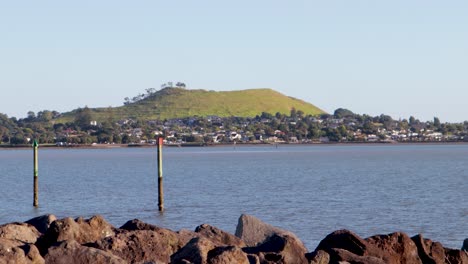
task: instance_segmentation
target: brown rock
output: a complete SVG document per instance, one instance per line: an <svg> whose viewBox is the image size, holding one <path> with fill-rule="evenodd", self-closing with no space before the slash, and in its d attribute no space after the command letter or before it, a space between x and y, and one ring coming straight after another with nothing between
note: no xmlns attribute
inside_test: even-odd
<svg viewBox="0 0 468 264"><path fill-rule="evenodd" d="M182 248L170 257L171 260L170 263L175 264L183 264L190 263L203 264L207 264L208 258L208 252L219 246L208 239L204 237L196 237L191 240Z"/></svg>
<svg viewBox="0 0 468 264"><path fill-rule="evenodd" d="M388 235L378 235L370 237L365 239L368 244L368 251L363 255L367 255L382 258L386 263L391 264L403 263L412 264L422 264L421 260L418 254L418 249L413 241L410 237L405 234L400 232L396 232Z"/></svg>
<svg viewBox="0 0 468 264"><path fill-rule="evenodd" d="M317 250L319 251L315 251L312 253L305 254L309 262L309 264L328 264L330 260L330 255L326 252L322 250Z"/></svg>
<svg viewBox="0 0 468 264"><path fill-rule="evenodd" d="M55 243L70 240L76 240L79 244L92 243L115 234L115 228L104 220L101 216L94 216L87 220L80 218L74 220L71 218L66 218L54 221L42 238L40 238L37 244L43 256L47 253L47 248L48 248Z"/></svg>
<svg viewBox="0 0 468 264"><path fill-rule="evenodd" d="M112 254L98 249L80 245L77 241L73 240L62 241L58 246L51 247L48 252L45 258L46 263L51 264L67 264L71 263L78 264L89 264L87 263L102 264L110 263L114 264L127 263L126 261Z"/></svg>
<svg viewBox="0 0 468 264"><path fill-rule="evenodd" d="M48 215L45 215L33 218L25 222L33 226L40 232L43 234L46 233L47 229L50 227L51 223L58 219L55 217L57 216L50 214L46 214Z"/></svg>
<svg viewBox="0 0 468 264"><path fill-rule="evenodd" d="M417 247L418 251L419 257L424 264L445 264L445 250L442 245L442 244L438 242L434 242L428 239L424 239L421 234L419 234L411 238Z"/></svg>
<svg viewBox="0 0 468 264"><path fill-rule="evenodd" d="M446 262L444 263L450 263L450 264L454 263L461 264L468 264L468 254L467 252L463 250L459 250L451 249L446 248L445 251L446 258Z"/></svg>
<svg viewBox="0 0 468 264"><path fill-rule="evenodd" d="M37 264L41 264L45 263L36 246L29 244L23 244L16 240L0 239L0 263L7 263L24 264L28 263Z"/></svg>
<svg viewBox="0 0 468 264"><path fill-rule="evenodd" d="M350 263L374 264L384 264L388 263L376 257L368 256L360 256L343 249L334 248L329 251L331 251L330 258L330 263L339 263L343 262Z"/></svg>
<svg viewBox="0 0 468 264"><path fill-rule="evenodd" d="M97 248L109 252L131 263L145 263L149 262L164 263L169 263L171 255L181 248L183 246L180 241L177 233L166 229L159 228L159 231L145 230L138 230L121 232L114 236L102 239L93 245Z"/></svg>
<svg viewBox="0 0 468 264"><path fill-rule="evenodd" d="M164 230L177 234L179 240L179 244L181 247L187 244L192 238L201 236L200 235L200 234L184 229L181 230L177 232L171 231L173 230L163 228L153 225L149 224L137 219L135 219L127 222L119 229L122 229L131 231L138 230L149 230L159 232L157 231Z"/></svg>
<svg viewBox="0 0 468 264"><path fill-rule="evenodd" d="M356 234L348 230L338 230L328 235L320 242L315 251L322 250L329 252L333 248L337 248L344 249L359 256L363 256L368 249L367 242Z"/></svg>
<svg viewBox="0 0 468 264"><path fill-rule="evenodd" d="M239 238L229 233L215 227L211 226L207 224L204 224L197 227L196 226L195 232L209 239L213 242L230 246L244 247L246 246L244 242Z"/></svg>
<svg viewBox="0 0 468 264"><path fill-rule="evenodd" d="M230 264L234 263L239 264L248 264L250 263L248 258L246 254L240 248L233 246L229 246L225 247L218 247L208 252L207 263L210 264Z"/></svg>
<svg viewBox="0 0 468 264"><path fill-rule="evenodd" d="M31 244L35 243L41 234L39 232L34 226L24 223L11 223L0 226L0 238L4 238L9 239L16 240L20 241L24 243L31 243Z"/></svg>
<svg viewBox="0 0 468 264"><path fill-rule="evenodd" d="M158 231L163 228L150 224L144 222L138 219L128 220L122 227L121 225L120 229L129 230L127 231L143 230Z"/></svg>

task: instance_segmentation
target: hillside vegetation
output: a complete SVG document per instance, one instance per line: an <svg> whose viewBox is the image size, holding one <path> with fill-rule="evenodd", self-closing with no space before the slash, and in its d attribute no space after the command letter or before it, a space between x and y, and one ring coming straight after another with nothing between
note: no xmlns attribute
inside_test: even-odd
<svg viewBox="0 0 468 264"><path fill-rule="evenodd" d="M325 112L311 104L301 100L284 95L271 89L253 89L237 91L219 91L191 90L180 88L164 88L137 102L130 103L119 107L110 108L90 108L93 118L99 122L106 120L137 119L144 120L167 119L197 116L203 117L212 115L222 117L236 116L243 117L254 117L264 112L274 114L278 112L282 114L289 114L292 108L302 111L306 114L315 115L323 114ZM61 121L73 121L77 110L62 114Z"/></svg>

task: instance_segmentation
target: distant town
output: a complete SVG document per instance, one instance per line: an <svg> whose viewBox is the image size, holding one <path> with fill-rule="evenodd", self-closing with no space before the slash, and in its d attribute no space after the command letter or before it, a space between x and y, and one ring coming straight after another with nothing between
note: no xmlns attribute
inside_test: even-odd
<svg viewBox="0 0 468 264"><path fill-rule="evenodd" d="M80 110L73 122L61 123L54 121L60 114L54 111L29 112L28 117L17 120L0 113L0 126L1 146L23 146L31 143L34 138L41 144L46 144L58 146L72 146L106 144L124 144L135 145L156 144L156 137L163 136L165 145L208 145L241 143L260 144L272 144L353 143L369 142L376 143L421 142L461 142L468 141L468 122L460 123L442 123L436 116L433 120L423 122L411 116L407 119L395 120L387 115L373 116L356 114L346 109L338 109L332 114L324 114L316 116L306 115L300 110L292 109L288 115L279 113L274 114L264 113L251 118L241 117L220 117L216 116L192 117L164 120L152 120L146 121L129 119L113 121L96 122L85 108Z"/></svg>

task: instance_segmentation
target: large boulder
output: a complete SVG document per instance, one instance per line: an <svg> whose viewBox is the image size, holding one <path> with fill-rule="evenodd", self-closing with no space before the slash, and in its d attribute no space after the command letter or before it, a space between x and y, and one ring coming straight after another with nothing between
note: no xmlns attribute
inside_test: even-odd
<svg viewBox="0 0 468 264"><path fill-rule="evenodd" d="M32 244L35 243L41 234L40 233L34 226L24 223L8 223L10 224L1 225L0 228L0 238L4 238L9 239L16 240L20 241L24 243L28 243Z"/></svg>
<svg viewBox="0 0 468 264"><path fill-rule="evenodd" d="M76 240L79 244L92 243L115 234L115 228L107 222L100 216L94 216L86 221L82 218L77 218L75 221L71 218L66 218L54 221L44 235L39 240L37 244L43 255L46 253L48 248L55 243L70 240Z"/></svg>
<svg viewBox="0 0 468 264"><path fill-rule="evenodd" d="M468 254L466 251L462 250L458 250L446 248L445 249L446 263L450 263L464 264L468 264Z"/></svg>
<svg viewBox="0 0 468 264"><path fill-rule="evenodd" d="M128 220L124 225L123 224L120 228L120 229L129 230L127 231L143 230L158 231L162 229L164 229L163 228L144 222L138 219Z"/></svg>
<svg viewBox="0 0 468 264"><path fill-rule="evenodd" d="M241 264L250 264L249 259L246 253L243 252L241 248L234 246L228 246L224 247L217 247L208 252L207 263L208 264L234 264L232 263Z"/></svg>
<svg viewBox="0 0 468 264"><path fill-rule="evenodd" d="M330 261L330 255L326 252L322 250L318 250L311 253L306 254L306 256L309 262L309 264L328 264Z"/></svg>
<svg viewBox="0 0 468 264"><path fill-rule="evenodd" d="M464 240L463 245L461 249L461 250L468 251L468 238Z"/></svg>
<svg viewBox="0 0 468 264"><path fill-rule="evenodd" d="M332 248L337 248L344 249L359 256L363 256L366 252L368 250L368 246L367 242L356 234L348 230L344 229L335 231L328 235L320 242L315 251L322 250L329 253Z"/></svg>
<svg viewBox="0 0 468 264"><path fill-rule="evenodd" d="M161 263L169 263L171 255L181 248L183 243L179 239L178 234L172 231L165 229L159 229L158 231L148 230L123 231L113 236L105 238L97 242L93 245L97 248L113 254L131 263L146 263L150 262Z"/></svg>
<svg viewBox="0 0 468 264"><path fill-rule="evenodd" d="M25 222L33 226L40 232L43 234L47 231L53 221L57 220L56 216L51 214L46 214L48 215L45 215L33 218Z"/></svg>
<svg viewBox="0 0 468 264"><path fill-rule="evenodd" d="M248 247L254 247L264 242L267 238L276 233L282 233L287 231L281 229L270 225L251 215L242 214L238 220L238 224L236 228L235 235L245 242Z"/></svg>
<svg viewBox="0 0 468 264"><path fill-rule="evenodd" d="M208 239L204 237L196 237L189 241L185 246L175 253L170 257L170 263L175 264L185 264L190 263L203 264L207 264L208 258L208 252L214 249L220 245L214 243Z"/></svg>
<svg viewBox="0 0 468 264"><path fill-rule="evenodd" d="M302 241L297 238L293 233L267 224L252 216L243 214L239 219L236 231L236 236L242 239L248 247L244 248L244 251L249 254L255 254L259 256L260 262L266 263L270 262L279 263L308 263L306 256L307 250Z"/></svg>
<svg viewBox="0 0 468 264"><path fill-rule="evenodd" d="M389 264L398 263L421 264L422 262L418 254L418 248L413 240L403 233L394 233L387 235L378 235L363 239L354 233L348 230L339 230L330 234L320 242L316 250L314 251L322 250L328 253L331 261L346 261L350 262L357 261L357 256L366 257L373 257L367 260L370 263L378 263L375 259L379 259Z"/></svg>
<svg viewBox="0 0 468 264"><path fill-rule="evenodd" d="M12 240L8 239L0 238L0 263L22 264L41 264L45 263L36 246L31 244L24 244L17 240Z"/></svg>
<svg viewBox="0 0 468 264"><path fill-rule="evenodd" d="M432 241L428 239L423 238L421 234L416 235L411 238L415 244L418 249L419 258L421 259L422 263L427 264L445 264L445 250L441 243Z"/></svg>
<svg viewBox="0 0 468 264"><path fill-rule="evenodd" d="M368 254L365 254L383 259L386 263L391 264L407 263L408 264L423 264L418 254L418 249L413 241L409 236L404 233L399 232L395 232L387 235L378 235L370 237L365 239L370 246Z"/></svg>
<svg viewBox="0 0 468 264"><path fill-rule="evenodd" d="M197 227L196 226L195 232L200 235L205 237L216 243L223 244L229 246L245 247L246 246L244 242L239 238L231 234L213 226L207 224L203 224Z"/></svg>
<svg viewBox="0 0 468 264"><path fill-rule="evenodd" d="M360 256L346 250L344 249L334 248L329 251L331 252L330 263L355 263L376 264L386 264L388 263L378 257L368 256ZM405 263L407 262L403 262L401 263Z"/></svg>
<svg viewBox="0 0 468 264"><path fill-rule="evenodd" d="M48 264L70 264L68 263L81 264L93 263L96 264L122 264L128 262L110 253L94 248L81 245L75 240L68 240L62 242L56 246L51 247L48 251L47 255L45 255L45 262Z"/></svg>

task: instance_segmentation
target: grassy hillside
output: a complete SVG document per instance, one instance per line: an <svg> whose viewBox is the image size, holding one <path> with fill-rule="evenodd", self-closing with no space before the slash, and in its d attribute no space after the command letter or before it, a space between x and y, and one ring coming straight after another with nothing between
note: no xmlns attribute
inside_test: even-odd
<svg viewBox="0 0 468 264"><path fill-rule="evenodd" d="M295 98L289 97L270 89L255 89L236 91L221 91L191 90L179 88L165 88L138 102L114 108L97 108L91 109L93 117L98 122L109 119L109 115L115 120L129 118L138 118L144 120L177 118L193 116L203 116L214 115L222 117L232 116L253 117L264 112L274 114L278 112L285 114L289 114L292 108L303 111L306 114L316 115L324 113L322 110L311 104ZM72 121L76 111L63 114L62 121Z"/></svg>

